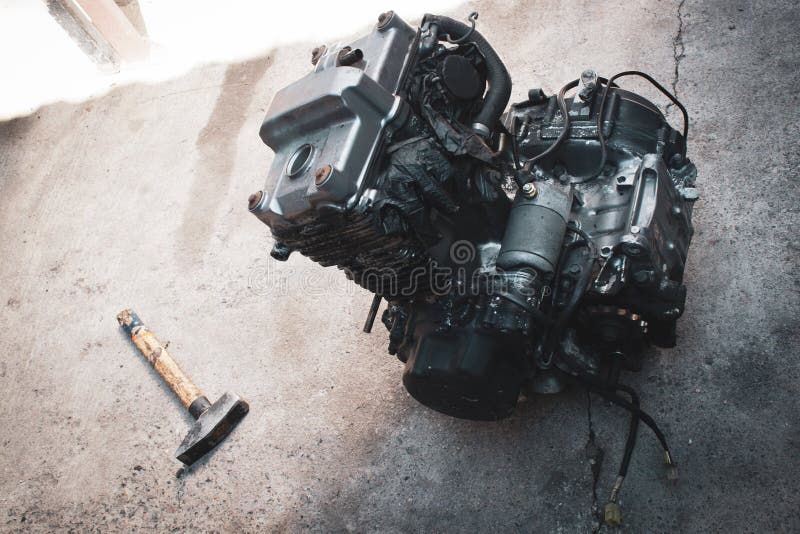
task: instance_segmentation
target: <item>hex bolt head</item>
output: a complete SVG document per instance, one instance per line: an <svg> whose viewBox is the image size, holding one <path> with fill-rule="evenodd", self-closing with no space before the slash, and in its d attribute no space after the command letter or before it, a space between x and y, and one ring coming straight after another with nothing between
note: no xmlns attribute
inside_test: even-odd
<svg viewBox="0 0 800 534"><path fill-rule="evenodd" d="M248 199L248 209L252 211L254 209L258 206L262 199L264 194L263 191L258 191L250 195Z"/></svg>
<svg viewBox="0 0 800 534"><path fill-rule="evenodd" d="M522 193L528 198L534 198L537 194L537 189L534 183L530 182L524 184L522 188Z"/></svg>
<svg viewBox="0 0 800 534"><path fill-rule="evenodd" d="M580 273L581 269L581 267L577 264L571 264L569 267L568 272L571 274L576 274Z"/></svg>
<svg viewBox="0 0 800 534"><path fill-rule="evenodd" d="M315 184L318 186L322 185L329 177L332 171L331 165L325 165L325 166L318 168L315 173Z"/></svg>

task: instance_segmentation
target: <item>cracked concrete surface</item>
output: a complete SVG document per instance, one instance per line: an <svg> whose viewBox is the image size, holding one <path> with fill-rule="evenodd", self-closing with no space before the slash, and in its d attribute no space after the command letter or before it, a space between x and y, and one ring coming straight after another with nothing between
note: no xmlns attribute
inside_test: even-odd
<svg viewBox="0 0 800 534"><path fill-rule="evenodd" d="M673 41L674 75L672 81L672 92L675 97L680 98L678 91L678 84L680 77L680 65L681 61L685 56L685 48L683 40L683 35L684 25L682 9L684 8L685 0L680 0L676 8L677 28Z"/></svg>
<svg viewBox="0 0 800 534"><path fill-rule="evenodd" d="M56 105L0 126L0 410L0 530L107 530L387 532L602 532L597 515L608 496L622 452L627 416L580 390L526 400L512 418L498 423L475 423L446 418L415 403L401 387L400 364L386 353L386 335L378 327L370 337L359 332L371 298L335 272L294 256L286 265L269 261L267 231L245 208L248 193L261 187L271 155L257 137L258 126L274 92L305 72L312 43L303 43L239 65L212 65L165 84L122 87L105 97L78 105ZM797 30L800 14L797 2L662 1L482 3L464 5L450 16L480 11L479 27L505 60L515 82L512 100L521 100L531 86L553 92L589 65L605 75L636 67L675 87L693 119L689 152L698 167L702 197L695 210L696 233L686 274L689 296L676 350L649 349L643 372L626 378L667 434L680 466L680 484L667 484L656 440L644 427L621 495L625 532L786 532L800 530L800 353L797 260L799 132ZM211 398L231 389L248 398L253 411L213 456L185 472L172 457L190 419L118 330L114 314L129 305L139 312ZM664 99L636 80L622 81L664 106ZM378 13L362 13L366 27Z"/></svg>

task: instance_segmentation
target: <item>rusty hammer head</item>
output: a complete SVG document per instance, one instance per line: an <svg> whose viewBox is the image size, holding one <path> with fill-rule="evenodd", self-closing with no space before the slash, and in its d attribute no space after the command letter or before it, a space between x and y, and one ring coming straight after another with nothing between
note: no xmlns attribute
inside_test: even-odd
<svg viewBox="0 0 800 534"><path fill-rule="evenodd" d="M222 441L233 429L236 425L249 411L248 403L234 394L225 393L212 405L205 397L201 396L190 406L189 411L195 416L196 420L176 452L176 457L186 465L190 465L199 459Z"/></svg>

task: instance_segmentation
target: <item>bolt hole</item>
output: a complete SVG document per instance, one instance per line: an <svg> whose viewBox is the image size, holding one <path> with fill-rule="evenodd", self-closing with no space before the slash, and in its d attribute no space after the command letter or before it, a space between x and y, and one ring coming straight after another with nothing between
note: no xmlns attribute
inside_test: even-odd
<svg viewBox="0 0 800 534"><path fill-rule="evenodd" d="M612 247L610 246L605 246L601 248L601 253L603 256L607 256L611 254L612 250Z"/></svg>
<svg viewBox="0 0 800 534"><path fill-rule="evenodd" d="M287 165L286 173L290 178L294 178L301 174L308 168L313 152L313 147L309 144L304 144L295 151L290 158Z"/></svg>

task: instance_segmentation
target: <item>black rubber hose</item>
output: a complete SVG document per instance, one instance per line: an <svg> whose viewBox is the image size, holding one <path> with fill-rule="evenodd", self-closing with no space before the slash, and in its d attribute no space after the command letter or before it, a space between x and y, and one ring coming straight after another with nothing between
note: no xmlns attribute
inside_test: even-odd
<svg viewBox="0 0 800 534"><path fill-rule="evenodd" d="M440 30L439 37L441 41L446 33L451 40L457 40L468 35L469 41L474 42L478 49L484 57L486 64L489 87L484 99L483 107L473 121L473 126L481 135L488 136L495 126L506 107L510 98L512 84L510 76L501 59L489 43L478 31L463 23L448 17L436 15L426 14L422 22L437 25Z"/></svg>

